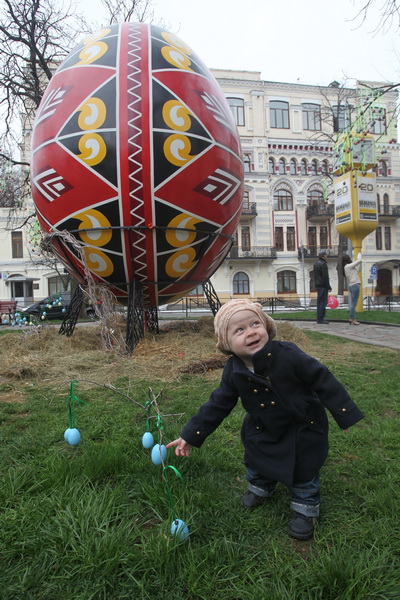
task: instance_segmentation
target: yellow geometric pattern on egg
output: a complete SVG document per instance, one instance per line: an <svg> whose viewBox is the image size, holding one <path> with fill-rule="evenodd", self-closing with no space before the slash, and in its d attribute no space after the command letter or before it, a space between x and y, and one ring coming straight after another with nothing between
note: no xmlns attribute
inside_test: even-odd
<svg viewBox="0 0 400 600"><path fill-rule="evenodd" d="M101 41L97 41L87 45L83 48L79 54L80 61L76 62L77 66L82 65L89 65L91 64L103 56L108 50L108 46L105 42Z"/></svg>
<svg viewBox="0 0 400 600"><path fill-rule="evenodd" d="M183 53L178 49L171 46L164 46L161 50L162 55L166 61L175 67L187 71L194 71L190 67L191 61L187 55Z"/></svg>
<svg viewBox="0 0 400 600"><path fill-rule="evenodd" d="M195 225L203 221L185 213L181 213L172 219L168 224L168 228L173 228L171 229L167 229L166 234L166 241L173 247L179 248L190 244L195 241L197 234L195 229ZM178 229L172 229L177 227Z"/></svg>
<svg viewBox="0 0 400 600"><path fill-rule="evenodd" d="M78 110L80 114L78 118L78 124L81 130L91 130L96 129L102 126L106 118L107 109L105 103L100 98L92 97L85 101L85 103L80 106Z"/></svg>
<svg viewBox="0 0 400 600"><path fill-rule="evenodd" d="M176 252L167 260L165 269L168 276L172 278L176 278L181 277L193 268L198 261L196 259L196 253L193 247L189 247Z"/></svg>
<svg viewBox="0 0 400 600"><path fill-rule="evenodd" d="M192 52L190 48L185 42L175 35L169 32L162 32L162 36L165 40L168 43L176 48L180 50L185 54L191 56Z"/></svg>
<svg viewBox="0 0 400 600"><path fill-rule="evenodd" d="M191 147L191 143L188 137L181 134L172 134L165 140L163 148L166 159L175 166L182 167L191 161L196 156L190 155Z"/></svg>
<svg viewBox="0 0 400 600"><path fill-rule="evenodd" d="M78 145L80 152L77 156L84 162L89 166L94 166L98 164L105 158L106 154L106 145L103 138L99 134L95 133L89 133L91 134L86 134L81 137L78 143Z"/></svg>
<svg viewBox="0 0 400 600"><path fill-rule="evenodd" d="M108 277L112 274L114 270L114 266L112 262L108 256L103 252L97 248L91 248L86 246L82 248L85 256L87 267L93 272L99 276L103 278Z"/></svg>
<svg viewBox="0 0 400 600"><path fill-rule="evenodd" d="M112 237L111 225L108 219L99 211L95 209L89 209L84 212L75 215L75 218L81 221L78 230L85 230L83 231L79 231L79 235L82 241L86 244L97 246L104 246L109 243ZM99 229L101 228L109 228L107 229Z"/></svg>
<svg viewBox="0 0 400 600"><path fill-rule="evenodd" d="M164 105L162 110L162 114L164 121L169 128L181 131L187 131L191 126L192 121L190 117L194 115L187 107L177 100L168 100Z"/></svg>

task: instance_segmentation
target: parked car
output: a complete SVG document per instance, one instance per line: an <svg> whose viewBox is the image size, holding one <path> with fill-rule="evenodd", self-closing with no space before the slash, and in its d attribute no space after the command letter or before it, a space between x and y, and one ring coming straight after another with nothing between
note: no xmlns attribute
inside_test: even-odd
<svg viewBox="0 0 400 600"><path fill-rule="evenodd" d="M71 291L66 291L54 294L44 299L30 305L19 311L22 317L27 317L28 321L32 317L41 321L48 320L63 320L67 314L71 303ZM86 314L88 318L95 318L95 311L93 305L89 304L86 307Z"/></svg>

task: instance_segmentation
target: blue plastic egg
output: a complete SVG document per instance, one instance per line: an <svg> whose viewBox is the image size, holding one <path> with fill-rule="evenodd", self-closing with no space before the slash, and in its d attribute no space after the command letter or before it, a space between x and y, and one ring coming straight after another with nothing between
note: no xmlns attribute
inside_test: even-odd
<svg viewBox="0 0 400 600"><path fill-rule="evenodd" d="M183 542L187 540L189 536L189 529L185 522L180 519L176 519L172 522L171 527L171 534L177 538L180 542Z"/></svg>
<svg viewBox="0 0 400 600"><path fill-rule="evenodd" d="M67 428L64 433L64 440L68 442L69 434L69 432L72 430L69 428Z"/></svg>
<svg viewBox="0 0 400 600"><path fill-rule="evenodd" d="M78 444L79 444L81 438L79 430L75 428L74 428L69 429L69 430L67 442L71 445L74 446Z"/></svg>
<svg viewBox="0 0 400 600"><path fill-rule="evenodd" d="M152 432L145 432L142 437L142 444L144 448L149 449L153 447L154 445L154 439L152 434L150 433Z"/></svg>
<svg viewBox="0 0 400 600"><path fill-rule="evenodd" d="M163 461L165 461L167 454L167 450L165 445L156 444L153 448L151 454L151 458L152 462L156 465L161 465Z"/></svg>

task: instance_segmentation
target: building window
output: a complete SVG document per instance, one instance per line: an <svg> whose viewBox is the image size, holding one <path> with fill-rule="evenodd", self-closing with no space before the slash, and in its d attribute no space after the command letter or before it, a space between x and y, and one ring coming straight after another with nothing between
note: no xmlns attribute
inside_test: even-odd
<svg viewBox="0 0 400 600"><path fill-rule="evenodd" d="M374 134L384 134L386 130L386 110L383 108L379 108L381 109L376 109L375 114L375 119L372 126L371 131Z"/></svg>
<svg viewBox="0 0 400 600"><path fill-rule="evenodd" d="M244 167L244 172L246 173L250 173L251 171L251 160L250 156L251 155L245 154L243 159Z"/></svg>
<svg viewBox="0 0 400 600"><path fill-rule="evenodd" d="M320 229L320 247L322 248L326 248L329 246L328 241L328 230L327 226L321 226Z"/></svg>
<svg viewBox="0 0 400 600"><path fill-rule="evenodd" d="M342 132L349 128L351 124L351 106L347 104L343 104L339 105L333 105L333 124L334 132Z"/></svg>
<svg viewBox="0 0 400 600"><path fill-rule="evenodd" d="M384 214L390 214L389 201L389 196L386 192L383 197L383 206Z"/></svg>
<svg viewBox="0 0 400 600"><path fill-rule="evenodd" d="M22 232L20 231L14 231L11 233L12 249L12 258L23 258L23 249Z"/></svg>
<svg viewBox="0 0 400 600"><path fill-rule="evenodd" d="M246 226L242 226L241 229L241 240L242 250L244 251L248 251L251 249L250 236L250 227Z"/></svg>
<svg viewBox="0 0 400 600"><path fill-rule="evenodd" d="M277 276L277 293L296 293L296 274L292 271L286 270L278 273Z"/></svg>
<svg viewBox="0 0 400 600"><path fill-rule="evenodd" d="M246 273L242 272L239 272L234 275L233 280L233 293L236 294L249 294L249 279Z"/></svg>
<svg viewBox="0 0 400 600"><path fill-rule="evenodd" d="M308 192L307 196L307 200L308 206L314 206L319 208L323 208L324 206L324 199L323 192L319 190L312 190Z"/></svg>
<svg viewBox="0 0 400 600"><path fill-rule="evenodd" d="M384 235L385 245L385 250L391 250L391 228L389 227L385 227Z"/></svg>
<svg viewBox="0 0 400 600"><path fill-rule="evenodd" d="M270 101L270 114L271 128L282 128L289 129L289 105L287 102L279 101Z"/></svg>
<svg viewBox="0 0 400 600"><path fill-rule="evenodd" d="M308 103L302 104L303 128L304 130L308 130L317 131L321 130L321 113L319 104Z"/></svg>
<svg viewBox="0 0 400 600"><path fill-rule="evenodd" d="M203 297L204 296L204 292L202 284L195 286L197 287L190 291L188 295L191 296L199 296Z"/></svg>
<svg viewBox="0 0 400 600"><path fill-rule="evenodd" d="M382 229L381 227L377 227L377 228L375 231L376 249L377 250L382 250Z"/></svg>
<svg viewBox="0 0 400 600"><path fill-rule="evenodd" d="M380 196L381 195L377 194L377 207L378 213L379 215L381 211L380 200Z"/></svg>
<svg viewBox="0 0 400 600"><path fill-rule="evenodd" d="M48 294L49 296L60 292L65 291L65 286L63 280L60 276L56 276L48 279Z"/></svg>
<svg viewBox="0 0 400 600"><path fill-rule="evenodd" d="M249 191L244 191L243 194L243 200L242 205L243 209L248 209L250 208L250 204Z"/></svg>
<svg viewBox="0 0 400 600"><path fill-rule="evenodd" d="M269 158L268 165L268 170L269 174L275 174L275 162L273 158Z"/></svg>
<svg viewBox="0 0 400 600"><path fill-rule="evenodd" d="M296 175L297 173L297 163L295 159L291 159L290 162L290 174L292 175Z"/></svg>
<svg viewBox="0 0 400 600"><path fill-rule="evenodd" d="M277 251L283 251L284 249L283 231L283 227L276 227L275 230L275 246Z"/></svg>
<svg viewBox="0 0 400 600"><path fill-rule="evenodd" d="M306 159L302 159L300 164L301 166L301 175L308 175L307 162L307 160Z"/></svg>
<svg viewBox="0 0 400 600"><path fill-rule="evenodd" d="M327 160L323 160L321 164L321 173L324 174L328 174L329 172L329 167L328 162Z"/></svg>
<svg viewBox="0 0 400 600"><path fill-rule="evenodd" d="M281 189L274 193L274 204L275 210L293 210L293 196L289 191Z"/></svg>
<svg viewBox="0 0 400 600"><path fill-rule="evenodd" d="M310 292L314 292L318 291L316 289L314 275L314 270L312 269L309 273L309 280Z"/></svg>
<svg viewBox="0 0 400 600"><path fill-rule="evenodd" d="M287 246L287 250L290 251L294 251L295 249L295 227L289 226L291 227L287 227L286 236Z"/></svg>
<svg viewBox="0 0 400 600"><path fill-rule="evenodd" d="M237 98L227 98L227 101L231 109L234 119L236 126L245 126L244 111L244 100Z"/></svg>
<svg viewBox="0 0 400 600"><path fill-rule="evenodd" d="M314 175L318 175L318 162L315 158L311 163L311 174Z"/></svg>
<svg viewBox="0 0 400 600"><path fill-rule="evenodd" d="M312 255L316 255L317 247L317 235L316 228L316 226L309 227L308 232L307 244L309 250Z"/></svg>
<svg viewBox="0 0 400 600"><path fill-rule="evenodd" d="M387 177L388 173L387 162L383 160L379 161L379 167L381 172L381 176L386 177Z"/></svg>
<svg viewBox="0 0 400 600"><path fill-rule="evenodd" d="M281 158L280 160L279 158L279 164L278 162L279 170L279 174L283 174L284 175L286 171L286 163L285 159Z"/></svg>

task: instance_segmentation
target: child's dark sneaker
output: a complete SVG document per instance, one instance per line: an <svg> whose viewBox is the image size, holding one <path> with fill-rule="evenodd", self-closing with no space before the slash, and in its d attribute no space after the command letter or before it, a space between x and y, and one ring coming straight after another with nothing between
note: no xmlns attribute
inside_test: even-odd
<svg viewBox="0 0 400 600"><path fill-rule="evenodd" d="M306 540L310 539L313 535L314 529L314 523L315 519L293 511L293 517L291 522L289 526L289 532L290 536L299 540Z"/></svg>
<svg viewBox="0 0 400 600"><path fill-rule="evenodd" d="M248 490L243 496L242 498L242 502L243 506L247 509L253 509L258 507L262 505L268 498L268 496L259 496Z"/></svg>

